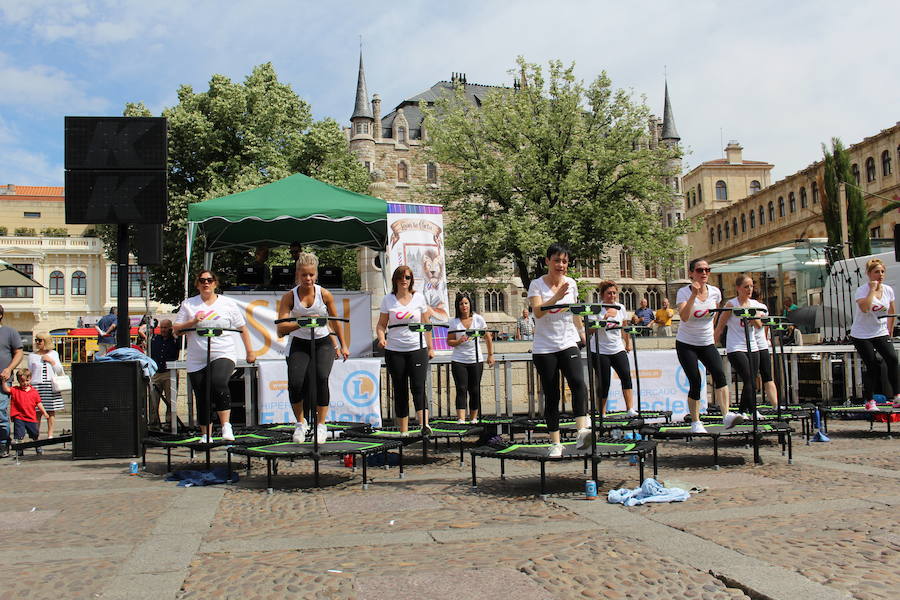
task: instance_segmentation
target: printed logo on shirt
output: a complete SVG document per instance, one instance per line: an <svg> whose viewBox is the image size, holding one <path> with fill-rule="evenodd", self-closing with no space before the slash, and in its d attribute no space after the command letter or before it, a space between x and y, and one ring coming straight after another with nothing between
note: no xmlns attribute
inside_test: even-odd
<svg viewBox="0 0 900 600"><path fill-rule="evenodd" d="M693 317L696 319L700 319L710 315L710 311L707 309L699 309L693 312Z"/></svg>
<svg viewBox="0 0 900 600"><path fill-rule="evenodd" d="M887 307L882 305L873 304L872 306L872 310L873 312L877 312L886 310Z"/></svg>
<svg viewBox="0 0 900 600"><path fill-rule="evenodd" d="M414 319L415 313L407 311L403 311L401 312L395 312L394 315L395 319L400 320L409 320Z"/></svg>
<svg viewBox="0 0 900 600"><path fill-rule="evenodd" d="M550 309L545 312L547 312L553 314L554 314L564 311L562 310L567 310L564 308L557 308L553 309Z"/></svg>

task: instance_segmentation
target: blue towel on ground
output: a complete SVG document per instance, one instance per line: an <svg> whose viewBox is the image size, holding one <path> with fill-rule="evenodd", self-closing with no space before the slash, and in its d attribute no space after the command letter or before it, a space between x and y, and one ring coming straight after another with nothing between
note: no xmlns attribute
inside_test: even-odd
<svg viewBox="0 0 900 600"><path fill-rule="evenodd" d="M680 502L689 498L691 494L680 488L665 488L653 478L647 478L640 487L632 489L623 488L608 491L608 503L620 503L626 506L633 506L651 502Z"/></svg>
<svg viewBox="0 0 900 600"><path fill-rule="evenodd" d="M215 467L210 470L184 470L172 472L166 477L166 481L179 481L178 487L202 486L226 483L236 483L239 479L238 473L233 471L229 482L227 469L223 467Z"/></svg>
<svg viewBox="0 0 900 600"><path fill-rule="evenodd" d="M117 361L140 361L145 377L151 377L157 372L158 368L156 362L144 353L134 348L118 348L101 357L96 357L94 362Z"/></svg>

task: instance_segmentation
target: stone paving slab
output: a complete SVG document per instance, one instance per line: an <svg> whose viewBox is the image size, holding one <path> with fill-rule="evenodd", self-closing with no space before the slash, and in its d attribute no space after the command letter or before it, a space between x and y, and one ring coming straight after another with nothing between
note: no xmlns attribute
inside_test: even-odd
<svg viewBox="0 0 900 600"><path fill-rule="evenodd" d="M410 575L393 577L376 575L361 576L356 578L355 585L358 600L393 600L402 596L410 598L428 598L432 600L480 600L487 597L501 597L526 598L537 600L554 600L553 596L522 572L512 568L487 568L483 569L442 569L435 571L421 571L415 568Z"/></svg>
<svg viewBox="0 0 900 600"><path fill-rule="evenodd" d="M33 562L17 561L0 565L0 578L3 582L0 597L4 600L35 600L72 598L73 599L90 599L99 597L115 566L115 562L107 560L70 559L68 560L44 560Z"/></svg>
<svg viewBox="0 0 900 600"><path fill-rule="evenodd" d="M44 526L45 522L54 517L60 512L57 510L31 510L25 511L0 512L0 532L14 532L34 530Z"/></svg>

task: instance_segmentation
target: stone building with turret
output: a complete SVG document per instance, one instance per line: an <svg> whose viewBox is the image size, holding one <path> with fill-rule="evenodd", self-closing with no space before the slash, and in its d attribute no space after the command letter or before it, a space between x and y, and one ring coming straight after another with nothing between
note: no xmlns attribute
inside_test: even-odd
<svg viewBox="0 0 900 600"><path fill-rule="evenodd" d="M424 188L441 186L442 166L425 160L421 153L427 134L419 105L422 101L431 106L438 98L450 95L458 84L467 98L476 107L493 91L510 88L469 83L464 73L453 73L448 81L439 81L426 90L403 100L384 115L379 94L369 95L361 54L354 107L346 133L351 150L372 174L371 194L391 202L411 202L426 203L432 201L420 191ZM618 247L603 257L578 261L582 277L594 286L604 279L613 279L619 283L622 302L631 310L638 307L641 298L647 298L651 308L657 308L665 295L673 300L678 287L686 282L682 269L668 275L655 265L644 265L639 256ZM492 326L514 334L515 319L527 304L519 277L508 276L481 280L469 294L474 297L476 308ZM680 143L666 85L662 120L652 115L648 123L647 142L652 149L662 145L673 147ZM360 251L359 266L364 288L373 292L373 306L377 306L383 293L384 274L380 272L376 253L365 249ZM669 166L676 175L666 179L674 195L671 207L659 216L664 224L672 225L683 218L685 202L681 187L681 160L675 158ZM451 304L459 288L459 282L448 281ZM600 300L598 292L587 297L592 300Z"/></svg>

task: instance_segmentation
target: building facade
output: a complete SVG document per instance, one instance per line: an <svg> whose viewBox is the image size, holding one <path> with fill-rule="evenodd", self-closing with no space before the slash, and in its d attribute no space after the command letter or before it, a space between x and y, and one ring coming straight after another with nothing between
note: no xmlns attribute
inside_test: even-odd
<svg viewBox="0 0 900 600"><path fill-rule="evenodd" d="M64 192L62 187L0 185L0 257L44 286L39 288L0 287L0 301L5 309L4 324L15 328L29 339L32 332L76 327L81 322L91 322L108 311L116 302L118 267L105 258L103 241L91 233L92 226L65 224ZM146 291L147 273L145 268L134 264L130 267L129 280L130 307L133 315L144 314L146 307L143 298ZM149 311L153 313L170 310L170 306L151 301Z"/></svg>
<svg viewBox="0 0 900 600"><path fill-rule="evenodd" d="M467 99L477 106L491 92L508 88L469 83L463 73L453 73L449 81L439 81L425 91L404 100L384 115L379 94L369 97L362 57L360 57L354 108L346 133L351 150L373 175L371 194L391 202L430 202L419 190L441 185L442 165L424 161L422 150L427 136L419 103L433 104L440 97L451 94L457 85L461 86ZM615 247L606 256L580 260L577 266L582 278L595 288L605 278L619 282L621 299L632 311L645 296L653 309L659 306L664 295L673 300L678 287L685 284L683 268L668 275L655 265L645 265L637 255L625 249ZM474 298L476 307L491 325L512 333L516 319L528 304L519 277L507 276L472 282L448 281L451 304L461 287ZM650 117L646 142L653 149L660 144L677 145L681 142L675 126L672 108L666 87L663 119ZM384 274L380 272L376 253L370 250L361 250L359 265L364 288L373 292L373 306L377 306L383 291ZM660 216L663 222L672 225L684 217L681 178L677 176L668 179L673 196L672 208ZM670 166L675 173L681 173L681 160L677 160ZM599 292L592 291L588 297L593 301L599 300Z"/></svg>

